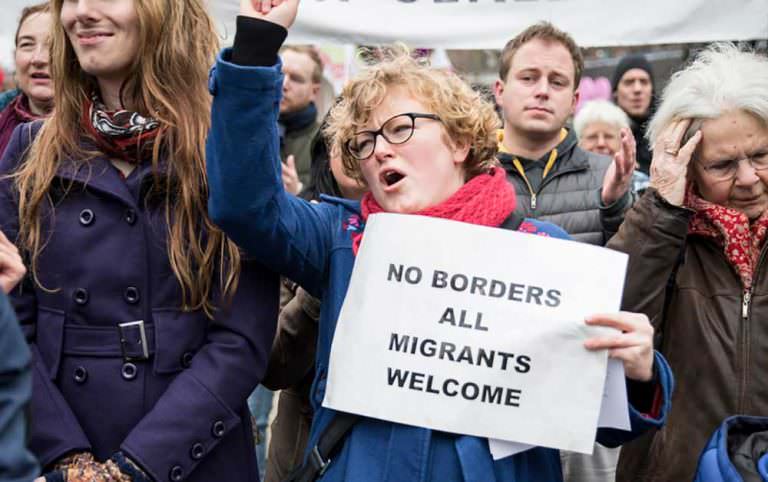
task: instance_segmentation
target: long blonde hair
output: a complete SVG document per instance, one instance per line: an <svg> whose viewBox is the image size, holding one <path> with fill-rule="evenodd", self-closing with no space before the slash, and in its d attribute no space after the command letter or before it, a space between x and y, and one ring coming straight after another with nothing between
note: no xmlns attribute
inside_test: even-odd
<svg viewBox="0 0 768 482"><path fill-rule="evenodd" d="M154 117L161 125L152 153L152 166L165 201L165 218L169 228L168 254L171 267L181 286L183 310L204 309L208 316L213 316L212 294L214 274L218 272L222 290L227 298L236 290L239 278L240 256L238 249L211 221L207 214L208 189L205 168L205 141L210 123L210 96L207 90L207 73L214 60L219 43L213 24L201 0L134 0L139 22L139 47L121 94L137 112ZM55 87L55 111L45 122L19 169L13 174L19 197L19 243L29 256L32 273L37 284L42 286L37 276L37 259L47 243L41 232L41 213L44 202L53 211L49 190L62 159L70 159L78 163L77 168L85 168L96 153L85 151L81 144L84 132L81 120L84 102L97 87L96 79L82 70L60 20L63 0L52 0L51 69ZM171 182L159 183L160 155L169 159L165 174Z"/></svg>

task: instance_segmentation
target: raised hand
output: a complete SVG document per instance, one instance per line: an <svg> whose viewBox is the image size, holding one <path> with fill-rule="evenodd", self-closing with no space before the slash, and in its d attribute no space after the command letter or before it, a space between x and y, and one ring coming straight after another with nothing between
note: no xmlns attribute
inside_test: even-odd
<svg viewBox="0 0 768 482"><path fill-rule="evenodd" d="M298 8L299 0L240 0L240 15L266 20L277 24L287 29L292 25L296 17Z"/></svg>
<svg viewBox="0 0 768 482"><path fill-rule="evenodd" d="M693 154L701 139L702 135L700 129L681 147L682 139L691 122L690 118L674 121L665 128L657 140L653 148L653 157L650 172L650 186L656 189L665 200L671 204L681 206L683 203L687 186L687 174L688 166Z"/></svg>
<svg viewBox="0 0 768 482"><path fill-rule="evenodd" d="M593 338L585 341L584 346L589 350L609 350L609 357L622 360L624 366L626 377L633 380L642 381L648 381L652 379L653 371L653 336L654 330L647 316L643 314L626 312L593 315L585 320L587 325L614 327L622 332Z"/></svg>
<svg viewBox="0 0 768 482"><path fill-rule="evenodd" d="M284 163L282 163L282 179L285 190L290 193L296 195L300 192L303 186L299 178L295 164L295 159L293 155L289 155Z"/></svg>
<svg viewBox="0 0 768 482"><path fill-rule="evenodd" d="M610 205L621 198L630 188L634 171L636 166L636 142L631 131L626 128L622 128L620 133L621 141L621 149L613 156L613 162L609 167L604 177L601 198L604 205Z"/></svg>

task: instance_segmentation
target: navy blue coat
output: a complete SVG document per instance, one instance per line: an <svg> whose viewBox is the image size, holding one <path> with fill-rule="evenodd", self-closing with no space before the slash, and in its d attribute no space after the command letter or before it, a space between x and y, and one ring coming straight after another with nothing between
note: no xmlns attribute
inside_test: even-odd
<svg viewBox="0 0 768 482"><path fill-rule="evenodd" d="M246 399L263 375L276 326L279 278L256 263L244 262L239 288L230 306L219 309L211 322L202 311L182 312L180 286L170 267L166 249L167 231L162 197L150 193L155 179L148 165L139 166L125 179L105 158L96 158L79 170L69 160L61 164L50 192L56 206L54 214L44 210L42 231L47 242L39 258L38 275L44 289L27 282L12 298L34 354L31 447L45 467L70 451L92 451L98 459L105 459L121 449L156 480L254 482L258 480L252 433ZM25 124L16 129L0 165L1 173L14 170L40 124ZM5 235L14 240L18 229L17 197L9 180L0 183L0 218Z"/></svg>

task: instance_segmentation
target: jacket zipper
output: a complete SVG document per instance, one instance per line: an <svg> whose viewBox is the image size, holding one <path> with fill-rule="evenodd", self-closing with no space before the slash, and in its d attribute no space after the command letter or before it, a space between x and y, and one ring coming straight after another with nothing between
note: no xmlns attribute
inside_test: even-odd
<svg viewBox="0 0 768 482"><path fill-rule="evenodd" d="M742 301L742 313L741 342L742 364L740 380L740 394L738 402L738 412L743 414L746 410L746 392L747 388L749 364L751 357L750 342L749 344L750 332L749 319L752 297L752 288L744 290ZM765 245L761 252L754 272L755 276L752 283L752 287L757 286L758 277L764 261L765 255L767 250Z"/></svg>
<svg viewBox="0 0 768 482"><path fill-rule="evenodd" d="M554 172L549 176L544 179L539 187L538 191L534 191L530 183L526 177L522 176L516 170L512 171L525 182L531 196L530 201L530 206L531 210L535 210L537 206L537 194L539 194L544 187L555 179L565 174L585 170L587 169L583 167L578 167L576 168L569 168L558 172Z"/></svg>
<svg viewBox="0 0 768 482"><path fill-rule="evenodd" d="M748 320L749 309L751 301L751 290L747 288L744 292L742 303L742 317L744 321Z"/></svg>

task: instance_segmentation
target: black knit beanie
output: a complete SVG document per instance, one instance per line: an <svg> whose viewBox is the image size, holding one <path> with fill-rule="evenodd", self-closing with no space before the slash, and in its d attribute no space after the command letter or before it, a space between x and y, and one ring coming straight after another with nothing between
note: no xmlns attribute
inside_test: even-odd
<svg viewBox="0 0 768 482"><path fill-rule="evenodd" d="M612 80L612 91L615 92L621 79L626 72L632 69L640 69L646 71L649 75L651 79L651 84L654 85L654 76L652 67L650 63L643 54L629 54L621 59L614 72Z"/></svg>

